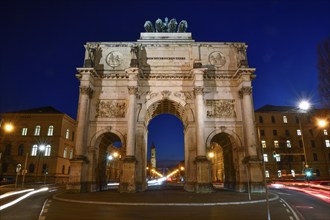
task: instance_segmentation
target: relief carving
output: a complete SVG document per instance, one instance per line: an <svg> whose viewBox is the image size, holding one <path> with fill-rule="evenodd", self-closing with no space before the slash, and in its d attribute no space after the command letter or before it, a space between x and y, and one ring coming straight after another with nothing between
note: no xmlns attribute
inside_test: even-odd
<svg viewBox="0 0 330 220"><path fill-rule="evenodd" d="M209 61L211 65L216 65L214 66L220 67L224 66L226 62L225 56L220 52L218 51L214 51L216 52L212 52L209 56Z"/></svg>
<svg viewBox="0 0 330 220"><path fill-rule="evenodd" d="M161 93L163 97L164 98L168 98L171 94L171 92L167 90L162 91Z"/></svg>
<svg viewBox="0 0 330 220"><path fill-rule="evenodd" d="M155 97L159 95L159 93L151 93L149 90L146 95L146 99L145 97L146 102Z"/></svg>
<svg viewBox="0 0 330 220"><path fill-rule="evenodd" d="M91 97L93 93L93 91L90 87L82 86L80 88L80 93L84 95L89 95L87 96Z"/></svg>
<svg viewBox="0 0 330 220"><path fill-rule="evenodd" d="M207 100L206 103L207 109L208 107L207 114L207 118L231 118L236 117L235 106L235 100Z"/></svg>
<svg viewBox="0 0 330 220"><path fill-rule="evenodd" d="M243 87L239 90L239 94L242 99L243 97L243 95L251 95L252 93L252 87L245 87L247 86Z"/></svg>
<svg viewBox="0 0 330 220"><path fill-rule="evenodd" d="M96 116L94 117L113 118L124 118L126 113L126 102L123 100L98 100L97 104L96 105Z"/></svg>
<svg viewBox="0 0 330 220"><path fill-rule="evenodd" d="M106 61L109 66L114 67L119 66L121 63L122 55L121 53L116 51L113 51L109 53L106 58Z"/></svg>

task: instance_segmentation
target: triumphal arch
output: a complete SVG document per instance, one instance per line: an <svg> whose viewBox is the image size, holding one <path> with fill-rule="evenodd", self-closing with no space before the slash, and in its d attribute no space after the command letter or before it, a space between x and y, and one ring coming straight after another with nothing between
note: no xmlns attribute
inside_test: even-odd
<svg viewBox="0 0 330 220"><path fill-rule="evenodd" d="M80 92L78 108L75 157L71 162L70 182L68 188L83 191L93 191L100 190L106 182L105 167L107 155L115 142L121 142L122 153L120 169L119 188L120 192L134 192L147 190L146 175L148 122L158 115L166 113L176 115L184 124L185 190L195 192L212 192L212 181L216 180L224 182L224 187L238 191L246 191L249 187L252 192L264 191L262 166L257 141L252 94L251 82L255 77L255 69L249 67L246 52L247 45L243 43L221 42L195 42L192 37L192 33L186 32L188 22L182 21L177 25L175 19L162 21L158 19L154 27L150 20L145 23L145 32L140 33L140 38L135 42L88 42L85 46L86 50L83 67L78 68L76 76L80 82ZM216 152L217 162L207 156L210 151Z"/></svg>

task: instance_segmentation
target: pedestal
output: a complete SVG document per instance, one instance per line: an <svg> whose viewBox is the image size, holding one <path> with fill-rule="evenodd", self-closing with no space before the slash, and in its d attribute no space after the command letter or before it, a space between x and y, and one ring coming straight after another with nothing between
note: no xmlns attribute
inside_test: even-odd
<svg viewBox="0 0 330 220"><path fill-rule="evenodd" d="M134 193L137 191L136 180L136 160L134 156L128 156L124 158L122 165L122 173L120 179L119 192L122 193Z"/></svg>
<svg viewBox="0 0 330 220"><path fill-rule="evenodd" d="M87 175L87 162L86 158L76 158L78 159L71 160L70 163L70 169L69 182L66 186L66 189L71 191L78 192L87 192L89 188L86 175Z"/></svg>
<svg viewBox="0 0 330 220"><path fill-rule="evenodd" d="M263 178L264 178L263 173L264 172L262 168L262 161L260 160L256 157L248 157L244 160L248 163L247 164L249 171L249 176L250 188L252 193L264 193L265 191L265 186Z"/></svg>
<svg viewBox="0 0 330 220"><path fill-rule="evenodd" d="M198 193L209 193L214 192L213 186L211 180L211 172L210 161L205 157L207 156L197 156L195 161L197 169L197 179L195 187L195 192Z"/></svg>

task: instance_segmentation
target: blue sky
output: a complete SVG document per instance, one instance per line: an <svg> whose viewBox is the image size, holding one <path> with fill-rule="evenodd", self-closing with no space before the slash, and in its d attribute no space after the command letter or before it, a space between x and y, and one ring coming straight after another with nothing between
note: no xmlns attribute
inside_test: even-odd
<svg viewBox="0 0 330 220"><path fill-rule="evenodd" d="M317 89L317 60L316 47L319 42L330 35L330 0L294 0L286 1L282 0L220 1L197 0L193 1L158 1L147 0L143 1L61 0L41 1L37 0L25 1L13 0L1 3L0 25L2 29L1 34L0 72L1 76L0 97L0 112L5 112L51 105L74 118L76 117L79 89L79 84L75 77L76 67L81 67L83 63L85 43L95 41L136 41L144 30L143 25L146 20L154 21L159 18L169 17L188 21L188 32L192 32L193 39L197 41L246 42L249 46L247 51L250 67L256 68L257 77L253 83L254 104L256 109L266 104L279 105L295 105L300 98L309 98L316 105L320 104ZM158 139L156 134L152 138L159 149L180 144L180 137L163 140ZM150 128L155 127L155 133L164 120L159 122L151 121ZM173 125L168 125L168 132L174 132ZM164 158L168 158L172 155L164 153ZM152 124L158 122L158 126Z"/></svg>

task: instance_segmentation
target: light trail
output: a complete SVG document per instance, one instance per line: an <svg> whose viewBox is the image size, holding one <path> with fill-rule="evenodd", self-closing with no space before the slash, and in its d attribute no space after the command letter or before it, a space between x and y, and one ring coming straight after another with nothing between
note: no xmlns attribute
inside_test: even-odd
<svg viewBox="0 0 330 220"><path fill-rule="evenodd" d="M2 195L0 195L0 199L1 199L14 195L23 193L27 192L34 191L34 189L25 189L27 190L15 191L6 193Z"/></svg>
<svg viewBox="0 0 330 220"><path fill-rule="evenodd" d="M32 195L40 192L46 191L50 188L47 187L42 188L37 190L34 190L18 198L17 199L10 202L1 206L0 205L0 210L2 210L11 206L15 204Z"/></svg>

